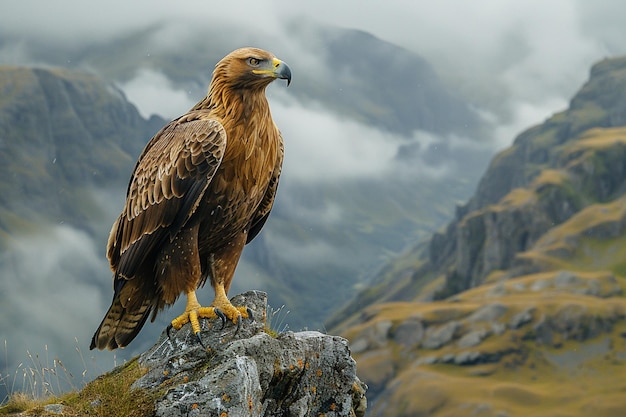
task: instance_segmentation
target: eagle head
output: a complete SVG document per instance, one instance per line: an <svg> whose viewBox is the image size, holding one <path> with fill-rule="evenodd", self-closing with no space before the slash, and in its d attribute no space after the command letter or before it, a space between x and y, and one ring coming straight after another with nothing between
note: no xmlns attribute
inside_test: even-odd
<svg viewBox="0 0 626 417"><path fill-rule="evenodd" d="M277 78L287 80L287 85L289 85L291 80L291 71L288 65L276 57L271 53L257 48L248 47L238 49L230 53L217 63L214 73L214 79L218 79L222 82L229 84L233 88L264 88Z"/></svg>

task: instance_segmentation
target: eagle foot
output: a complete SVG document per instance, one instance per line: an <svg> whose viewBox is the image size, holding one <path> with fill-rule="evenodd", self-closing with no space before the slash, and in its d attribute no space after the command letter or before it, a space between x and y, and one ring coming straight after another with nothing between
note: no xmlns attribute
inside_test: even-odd
<svg viewBox="0 0 626 417"><path fill-rule="evenodd" d="M166 333L169 339L171 339L171 330L173 329L177 331L181 329L185 324L190 323L194 334L201 345L205 347L200 336L201 328L199 320L203 318L209 319L214 318L219 318L221 322L220 330L224 329L227 320L232 321L236 326L235 336L241 328L243 318L249 318L254 321L254 316L252 310L248 307L236 307L229 304L224 306L224 310L219 307L201 307L190 310L175 318L166 328Z"/></svg>

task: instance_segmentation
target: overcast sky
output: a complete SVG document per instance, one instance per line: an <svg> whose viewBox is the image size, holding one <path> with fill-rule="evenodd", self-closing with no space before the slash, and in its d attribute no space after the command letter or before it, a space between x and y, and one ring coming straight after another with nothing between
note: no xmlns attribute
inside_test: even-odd
<svg viewBox="0 0 626 417"><path fill-rule="evenodd" d="M620 18L626 14L626 4L617 0L520 0L516 1L488 0L465 1L461 0L393 0L382 2L364 2L356 0L300 2L284 0L209 2L201 0L177 2L175 7L168 1L128 1L115 0L99 3L62 0L51 2L25 0L0 3L0 34L20 35L25 43L32 39L68 46L99 44L154 25L161 27L154 40L158 48L176 48L179 42L201 36L203 28L219 26L226 37L248 39L237 28L277 40L273 45L259 45L272 50L288 62L290 57L306 55L302 44L290 42L289 33L294 23L304 18L342 27L361 29L415 52L427 59L442 78L460 94L476 104L485 117L494 122L494 146L499 149L509 144L517 133L566 107L568 101L585 80L591 65L602 58L626 53L626 27ZM121 86L145 115L156 112L167 118L175 116L198 99L172 88L164 75L141 69L136 78ZM1 61L28 61L22 42L14 42L0 50ZM158 93L161 98L167 91L169 100L156 100ZM506 119L502 114L494 115L494 110L506 110Z"/></svg>
<svg viewBox="0 0 626 417"><path fill-rule="evenodd" d="M428 59L440 72L468 83L489 76L507 84L513 94L521 98L543 100L547 92L565 100L584 78L591 63L605 56L625 53L626 35L622 19L626 5L618 0L552 0L548 2L537 0L478 0L470 2L459 0L391 0L383 2L364 2L356 0L299 2L285 0L210 2L200 0L177 2L175 8L170 1L140 1L130 2L115 0L100 3L60 0L49 2L23 0L19 2L1 2L0 7L0 33L19 33L25 36L73 45L99 43L157 23L163 24L162 47L174 47L181 37L194 35L198 28L219 16L225 28L233 25L256 29L261 32L285 35L290 22L303 16L338 26L363 29L381 38L413 50Z"/></svg>
<svg viewBox="0 0 626 417"><path fill-rule="evenodd" d="M493 123L492 147L498 149L507 146L521 130L541 122L555 112L565 109L569 100L587 78L591 64L603 58L626 54L626 2L618 0L473 0L388 0L384 1L324 0L297 2L291 0L223 1L142 1L110 0L101 2L54 0L0 1L0 36L10 36L17 40L0 48L0 63L21 64L31 62L26 45L32 40L71 48L105 43L141 29L161 25L155 40L159 48L176 48L177 42L201 35L203 27L218 20L225 36L238 39L237 28L263 33L266 39L277 39L275 45L258 45L272 50L287 62L297 56L300 62L306 58L313 68L320 64L304 50L301 43L291 43L289 33L293 24L304 18L342 27L361 29L423 56L451 88L477 106L476 110ZM317 107L296 102L282 84L270 90L275 118L286 137L298 137L299 145L290 144L291 153L285 164L295 178L306 181L313 173L328 180L339 174L361 176L385 170L385 161L393 157L395 150L387 147L389 134L348 120L341 120ZM120 85L145 116L154 113L170 118L182 113L198 99L176 89L161 73L140 68L134 78ZM62 238L72 243L42 259L32 259L16 266L26 276L35 276L32 263L48 261L50 269L57 272L67 267L67 253L81 252L84 265L74 266L107 271L101 248L96 248L78 231L60 227L50 234L53 243ZM45 282L33 281L31 290L47 295L47 304L38 307L41 319L59 304L67 305L67 300L58 299ZM319 137L335 140L322 132L335 132L346 140L335 145L344 151L333 154L342 161L327 161L328 154L320 155ZM94 289L83 283L76 282L74 300L89 296ZM32 254L33 242L22 238L12 251ZM63 329L57 338L72 342L77 330ZM51 339L43 337L29 340L36 349ZM40 320L33 333L53 326L45 320ZM89 323L79 331L87 339L95 323ZM85 303L65 310L76 316ZM319 172L320 160L324 160L327 171ZM438 140L416 131L427 141ZM10 331L0 328L0 339ZM293 89L297 84L298 73L294 73ZM15 337L9 342L27 344ZM442 170L436 170L426 175L440 175ZM298 127L305 123L310 126L305 131ZM103 313L106 306L97 305ZM382 68L384 63L372 62Z"/></svg>
<svg viewBox="0 0 626 417"><path fill-rule="evenodd" d="M551 112L561 109L587 76L590 65L601 58L626 53L626 29L621 18L626 14L626 4L617 0L521 0L517 1L489 0L464 1L460 0L391 0L383 2L364 2L356 0L299 2L285 0L209 2L200 0L177 2L175 7L170 1L139 1L131 2L116 0L98 3L64 0L50 2L23 0L18 2L1 2L0 7L0 34L21 34L26 39L33 38L70 45L100 43L155 24L161 24L163 29L160 45L164 48L176 47L176 42L200 33L199 29L218 16L224 28L243 27L286 39L291 22L304 16L324 23L361 29L420 54L433 64L440 75L457 83L459 89L470 95L478 89L499 86L506 95L500 98L515 111L519 126L524 127L528 120L540 121ZM10 46L11 51L0 51L0 55L4 60L19 57L20 44ZM284 42L280 51L287 61L290 54L302 53L288 50L290 42Z"/></svg>

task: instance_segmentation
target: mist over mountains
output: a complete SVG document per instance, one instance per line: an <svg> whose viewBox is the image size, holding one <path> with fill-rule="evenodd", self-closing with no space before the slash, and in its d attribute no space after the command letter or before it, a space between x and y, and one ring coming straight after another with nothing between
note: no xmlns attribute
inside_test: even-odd
<svg viewBox="0 0 626 417"><path fill-rule="evenodd" d="M272 305L290 310L284 324L294 328L323 329L323 321L378 269L387 255L400 250L412 241L428 234L447 219L454 203L467 197L478 171L476 161L488 158L488 147L475 145L467 134L480 132L482 121L469 106L446 89L423 58L362 32L318 27L332 51L321 61L334 63L326 68L328 78L302 77L302 85L293 97L279 85L269 92L275 118L285 136L287 156L281 186L272 216L263 234L246 249L231 290L232 294L252 288L267 290ZM4 249L0 261L3 277L3 335L11 347L6 370L20 362L21 352L41 346L54 346L54 353L73 350L88 341L111 297L110 278L104 252L109 228L123 204L124 193L134 162L147 140L166 121L158 116L144 117L127 100L125 94L109 80L74 69L3 66L0 72L0 84L4 93L0 109L3 136L2 171L2 245ZM411 88L399 81L378 86L376 72L358 72L361 65L349 51L368 51L373 60L396 62L386 68L389 80L405 80ZM175 307L146 328L130 349L119 354L127 359L150 343L177 311ZM410 117L407 106L417 114L437 113L437 117ZM170 62L172 56L154 56L159 62ZM71 320L78 311L82 319L78 325ZM24 327L11 326L23 316ZM48 314L61 306L63 314ZM132 79L125 81L129 86L140 81ZM458 178L459 169L468 175ZM133 44L132 38L119 45ZM197 78L208 76L204 69ZM184 80L191 86L197 80ZM23 297L10 298L16 292Z"/></svg>
<svg viewBox="0 0 626 417"><path fill-rule="evenodd" d="M110 299L110 278L104 254L107 232L122 205L124 190L134 160L151 135L167 120L184 112L205 94L213 64L232 49L251 43L271 50L294 69L294 82L288 89L277 83L267 90L274 117L285 137L287 157L275 209L262 235L246 249L231 292L254 288L268 290L272 306L287 305L291 327L323 328L324 320L359 289L394 255L437 230L454 215L454 207L469 198L493 151L506 145L521 130L564 107L585 76L591 62L626 45L610 2L559 1L549 6L531 1L511 8L488 1L465 6L448 2L417 2L406 11L399 2L389 2L383 10L349 1L340 4L297 5L271 1L272 7L248 4L247 13L239 14L240 5L222 5L219 12L191 1L173 11L167 2L108 3L106 7L58 2L53 7L24 1L0 13L0 62L29 67L32 96L19 99L5 92L26 84L14 80L2 84L0 126L0 157L4 162L0 214L2 276L16 278L3 280L0 296L7 310L0 334L10 345L9 373L27 349L36 350L47 344L57 350L50 355L74 350L74 336L84 347ZM165 314L154 326L147 326L133 347L117 355L129 357L148 346L169 319ZM42 105L42 85L59 86ZM79 79L95 73L100 90ZM72 149L69 161L58 160L66 144ZM64 314L47 314L64 304ZM71 75L52 69L60 67L72 69ZM28 128L15 130L16 120ZM80 323L70 319L79 311ZM18 316L25 326L14 326ZM38 102L42 111L32 111Z"/></svg>
<svg viewBox="0 0 626 417"><path fill-rule="evenodd" d="M364 380L369 383L368 400L374 416L420 415L440 416L472 413L489 416L564 415L586 415L592 409L600 415L621 416L626 410L622 394L626 372L624 332L626 276L626 204L626 57L601 60L591 68L589 79L572 99L568 108L518 135L512 145L494 156L469 203L458 207L453 220L445 228L388 263L360 294L328 322L333 331L348 337Z"/></svg>

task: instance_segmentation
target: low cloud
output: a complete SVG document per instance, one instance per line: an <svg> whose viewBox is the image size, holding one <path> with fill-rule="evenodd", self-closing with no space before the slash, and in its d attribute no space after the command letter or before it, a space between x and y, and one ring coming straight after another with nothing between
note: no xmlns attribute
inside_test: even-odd
<svg viewBox="0 0 626 417"><path fill-rule="evenodd" d="M102 286L97 283L111 283L103 248L96 247L93 238L86 233L68 226L58 225L53 227L42 228L40 232L15 237L10 240L10 248L1 254L0 262L3 278L0 282L0 291L2 302L2 314L0 318L0 342L5 343L7 363L3 363L2 376L20 373L30 367L36 367L29 355L38 356L43 366L52 366L54 359L59 359L75 377L73 383L80 385L85 367L77 349L84 355L85 362L92 363L88 349L91 336L107 306L102 298ZM22 378L20 374L15 389L21 388ZM96 372L86 377L91 378L100 372Z"/></svg>
<svg viewBox="0 0 626 417"><path fill-rule="evenodd" d="M170 120L182 114L193 106L200 98L193 99L188 92L175 88L167 77L161 73L150 69L143 68L138 70L137 75L129 81L120 85L128 100L134 104L144 118L149 118L152 114L157 114L168 120Z"/></svg>
<svg viewBox="0 0 626 417"><path fill-rule="evenodd" d="M116 0L98 4L69 0L47 1L0 2L0 61L9 64L46 64L32 51L72 51L108 44L134 33L153 30L138 54L175 50L181 42L194 41L221 48L223 40L212 37L215 33L232 42L246 43L264 39L272 51L294 67L319 70L319 56L324 47L314 33L301 30L298 37L290 37L290 28L307 19L331 25L361 29L411 50L428 60L450 88L474 104L492 125L494 134L481 142L459 137L441 137L420 131L407 139L325 110L320 104L297 102L283 86L273 85L268 91L275 121L283 132L287 154L281 186L328 181L379 178L401 168L406 175L437 177L456 174L454 165L436 162L439 152L471 150L476 146L490 146L492 151L508 146L519 132L566 108L568 101L587 78L591 64L606 56L626 54L626 25L622 24L626 3L608 0L503 1L497 0L387 1L384 6L355 0L303 2L272 0L268 2L233 1L216 3L197 0L175 3L161 0L131 2ZM25 351L42 352L47 344L51 358L58 357L79 376L83 366L76 350L75 337L83 353L111 298L110 275L104 252L104 240L97 244L85 232L60 224L35 235L14 236L9 248L0 255L1 284L0 342L7 341L9 359L3 374L15 372L16 365L27 360ZM145 118L155 113L169 119L186 112L199 98L175 87L161 72L140 67L133 78L120 85ZM146 326L133 346L117 355L120 360L144 349L163 327L168 318L183 309L178 306L159 317L159 323ZM326 247L313 241L306 246L293 248L293 256L314 254L325 259L328 255ZM346 214L324 203L330 218L336 221ZM104 353L101 368L108 369L112 361L111 353ZM412 163L399 162L403 152L411 150ZM90 351L86 362L99 355ZM123 201L121 196L115 209L116 215ZM277 242L288 249L291 241Z"/></svg>
<svg viewBox="0 0 626 417"><path fill-rule="evenodd" d="M279 101L275 100L271 103L273 117L282 132L285 143L285 151L287 155L284 165L284 177L297 182L315 182L342 179L351 179L375 176L383 172L395 155L399 140L391 134L330 113L318 106L304 106L292 100Z"/></svg>

